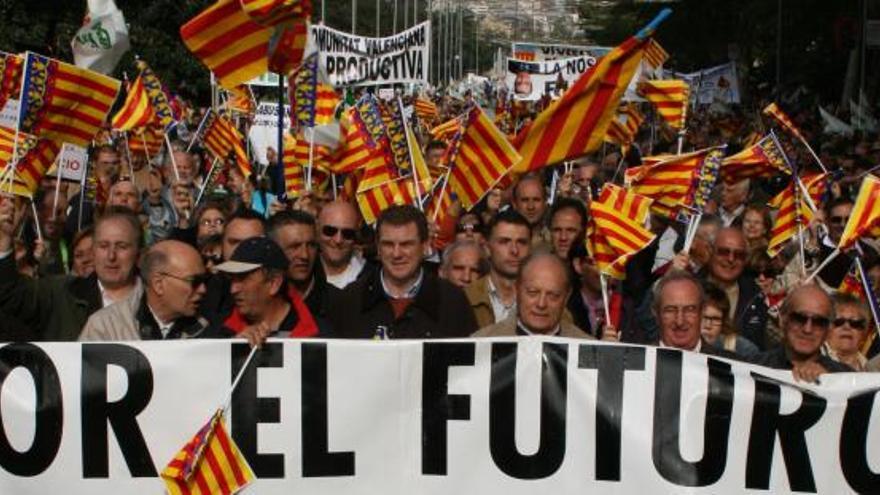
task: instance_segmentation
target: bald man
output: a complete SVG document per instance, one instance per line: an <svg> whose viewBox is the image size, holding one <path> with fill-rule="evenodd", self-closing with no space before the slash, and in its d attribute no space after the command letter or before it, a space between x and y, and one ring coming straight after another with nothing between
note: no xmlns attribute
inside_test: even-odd
<svg viewBox="0 0 880 495"><path fill-rule="evenodd" d="M340 201L335 201L327 204L322 208L318 218L318 239L320 260L328 283L340 289L344 288L358 279L365 265L365 261L355 250L355 243L360 225L359 215L351 203Z"/></svg>
<svg viewBox="0 0 880 495"><path fill-rule="evenodd" d="M474 333L472 337L489 337L539 335L591 339L592 337L562 318L571 290L567 268L564 263L554 254L539 252L528 257L521 266L516 286L516 312L505 320L485 327Z"/></svg>
<svg viewBox="0 0 880 495"><path fill-rule="evenodd" d="M126 298L95 313L88 320L79 338L84 341L151 340L166 340L198 337L209 324L206 320L197 316L197 309L206 290L207 274L199 252L188 244L173 240L157 242L141 258L140 271L144 283Z"/></svg>
<svg viewBox="0 0 880 495"><path fill-rule="evenodd" d="M853 371L850 367L825 356L821 351L829 330L834 312L833 302L826 292L816 285L811 284L798 287L788 294L781 308L781 324L783 332L782 346L762 354L756 358L755 363L773 368L791 370L796 380L815 382L823 373Z"/></svg>

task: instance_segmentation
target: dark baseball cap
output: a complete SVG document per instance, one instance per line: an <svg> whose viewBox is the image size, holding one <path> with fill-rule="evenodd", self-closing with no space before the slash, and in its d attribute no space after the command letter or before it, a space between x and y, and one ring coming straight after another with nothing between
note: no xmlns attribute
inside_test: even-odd
<svg viewBox="0 0 880 495"><path fill-rule="evenodd" d="M266 237L252 237L241 242L235 249L229 259L216 267L218 271L235 274L240 273L246 273L261 268L279 269L283 271L287 269L289 262L283 251L276 242Z"/></svg>

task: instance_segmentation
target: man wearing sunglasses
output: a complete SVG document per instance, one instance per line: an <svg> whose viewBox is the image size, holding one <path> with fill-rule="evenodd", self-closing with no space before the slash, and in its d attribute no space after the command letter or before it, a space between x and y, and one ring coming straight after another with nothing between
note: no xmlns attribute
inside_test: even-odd
<svg viewBox="0 0 880 495"><path fill-rule="evenodd" d="M740 334L757 345L760 349L764 349L767 318L767 308L764 296L752 275L744 271L747 265L747 243L741 229L734 227L727 227L719 230L716 236L711 256L705 270L705 279L724 290L734 311L732 316L734 325Z"/></svg>
<svg viewBox="0 0 880 495"><path fill-rule="evenodd" d="M783 342L781 346L761 354L756 359L755 364L778 369L791 369L796 380L815 382L820 375L829 372L840 372L853 371L850 367L834 360L822 354L821 350L830 328L833 312L832 299L819 286L811 284L797 287L787 295L781 309L781 320L783 332Z"/></svg>
<svg viewBox="0 0 880 495"><path fill-rule="evenodd" d="M340 289L344 288L359 278L366 263L362 257L355 252L355 243L359 226L359 217L351 203L340 201L334 201L324 206L318 217L318 242L320 249L320 259L328 283Z"/></svg>
<svg viewBox="0 0 880 495"><path fill-rule="evenodd" d="M140 272L144 282L126 298L97 312L90 317L78 340L87 341L165 340L199 337L208 325L208 321L197 316L197 308L206 290L207 274L200 255L197 250L185 243L174 240L156 242L140 260Z"/></svg>
<svg viewBox="0 0 880 495"><path fill-rule="evenodd" d="M820 243L817 264L827 258L839 243L845 227L853 208L853 201L847 197L843 196L829 203L825 209L825 224L829 235ZM828 288L838 288L853 264L854 258L852 252L845 252L837 256L819 272L817 278ZM872 247L858 240L858 245L863 253L863 260L877 259L877 252Z"/></svg>

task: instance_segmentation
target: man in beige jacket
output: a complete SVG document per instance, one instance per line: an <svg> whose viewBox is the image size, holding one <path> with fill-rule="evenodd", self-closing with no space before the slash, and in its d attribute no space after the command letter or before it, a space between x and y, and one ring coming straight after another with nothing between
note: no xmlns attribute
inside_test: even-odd
<svg viewBox="0 0 880 495"><path fill-rule="evenodd" d="M153 245L140 260L140 273L144 282L126 298L95 313L90 317L78 340L87 341L165 340L198 337L208 325L207 321L197 316L198 305L206 290L207 273L198 250L183 242L168 240Z"/></svg>
<svg viewBox="0 0 880 495"><path fill-rule="evenodd" d="M593 337L579 329L570 322L562 319L571 290L566 265L556 256L549 253L536 253L527 258L521 266L520 275L516 283L516 310L514 314L499 322L485 327L474 333L472 337L500 337L538 335L593 339Z"/></svg>

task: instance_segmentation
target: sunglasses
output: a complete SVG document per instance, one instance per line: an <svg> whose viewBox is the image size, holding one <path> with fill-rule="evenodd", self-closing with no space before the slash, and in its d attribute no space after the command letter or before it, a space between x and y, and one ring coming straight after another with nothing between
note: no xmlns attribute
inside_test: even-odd
<svg viewBox="0 0 880 495"><path fill-rule="evenodd" d="M863 330L867 327L867 323L865 319L856 319L844 318L840 317L833 320L833 325L836 327L840 327L844 325L844 324L848 324L850 328L857 330Z"/></svg>
<svg viewBox="0 0 880 495"><path fill-rule="evenodd" d="M341 228L327 225L322 227L322 234L327 237L335 237L337 233L341 233L342 238L347 241L354 241L356 238L356 230L349 228Z"/></svg>
<svg viewBox="0 0 880 495"><path fill-rule="evenodd" d="M189 283L192 289L195 289L203 285L207 284L210 275L206 273L199 274L188 277L181 277L165 272L160 272L160 274L182 281Z"/></svg>
<svg viewBox="0 0 880 495"><path fill-rule="evenodd" d="M746 259L747 253L745 250L741 250L728 248L724 247L719 247L714 251L717 255L724 258L728 258L732 256L739 261L743 261Z"/></svg>
<svg viewBox="0 0 880 495"><path fill-rule="evenodd" d="M830 320L828 317L816 315L810 315L800 312L794 311L788 314L791 322L799 326L804 326L809 322L813 326L818 328L827 329L830 324Z"/></svg>
<svg viewBox="0 0 880 495"><path fill-rule="evenodd" d="M765 268L767 269L760 270L758 271L758 275L767 279L773 279L777 277L780 273L778 270L770 268Z"/></svg>

